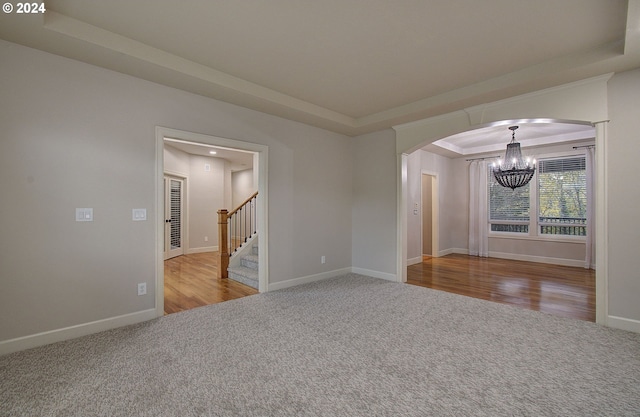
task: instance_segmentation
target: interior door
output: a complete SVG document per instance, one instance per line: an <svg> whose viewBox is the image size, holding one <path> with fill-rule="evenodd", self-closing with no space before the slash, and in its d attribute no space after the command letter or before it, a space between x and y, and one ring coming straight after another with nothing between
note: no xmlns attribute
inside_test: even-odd
<svg viewBox="0 0 640 417"><path fill-rule="evenodd" d="M183 179L168 176L164 176L165 202L165 207L164 260L184 254L183 235L184 220L183 222L184 183Z"/></svg>

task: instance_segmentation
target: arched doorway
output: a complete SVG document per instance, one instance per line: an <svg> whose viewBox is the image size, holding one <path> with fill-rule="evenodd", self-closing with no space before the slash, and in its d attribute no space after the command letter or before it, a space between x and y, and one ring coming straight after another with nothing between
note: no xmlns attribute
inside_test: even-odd
<svg viewBox="0 0 640 417"><path fill-rule="evenodd" d="M399 191L397 205L398 220L397 247L397 280L406 282L407 255L406 251L407 223L407 159L409 154L425 145L452 135L495 124L546 123L561 121L580 124L589 123L596 128L596 164L599 168L596 173L596 184L606 184L606 138L608 117L606 105L607 97L607 82L611 75L599 77L509 99L478 106L460 111L395 127ZM604 187L596 187L596 274L596 323L606 324L608 315L607 300L607 253L606 195ZM532 115L545 115L533 119Z"/></svg>
<svg viewBox="0 0 640 417"><path fill-rule="evenodd" d="M408 158L407 269L407 283L583 320L595 321L595 272L593 268L591 239L593 232L591 203L593 194L589 179L593 172L586 162L594 145L595 129L589 124L561 123L525 124L521 126L525 134L521 140L524 156L535 158L538 170L530 184L515 191L498 186L490 174L491 162L503 157L505 145L511 138L510 131L504 126L484 127L449 137L413 152ZM425 199L425 169L442 177L441 215L437 226L443 231L442 251L425 250L424 242L431 241L431 230L426 231L430 239L425 239L425 226L431 224L428 218L429 201ZM477 182L471 182L470 171L472 166L483 170L486 181L479 189ZM415 195L422 184L422 205ZM480 254L471 242L482 242ZM422 228L419 223L420 206L423 214ZM422 245L416 238L422 229ZM470 233L474 223L476 233Z"/></svg>

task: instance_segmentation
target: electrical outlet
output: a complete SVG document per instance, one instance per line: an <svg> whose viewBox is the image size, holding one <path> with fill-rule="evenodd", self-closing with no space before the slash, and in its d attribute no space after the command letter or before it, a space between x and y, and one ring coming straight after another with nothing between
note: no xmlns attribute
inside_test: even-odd
<svg viewBox="0 0 640 417"><path fill-rule="evenodd" d="M138 283L137 290L137 296L146 295L147 291L146 287L146 283Z"/></svg>
<svg viewBox="0 0 640 417"><path fill-rule="evenodd" d="M208 242L208 236L205 236L204 239L205 242Z"/></svg>
<svg viewBox="0 0 640 417"><path fill-rule="evenodd" d="M321 257L321 264L325 264L326 263L326 259L324 255L322 256Z"/></svg>

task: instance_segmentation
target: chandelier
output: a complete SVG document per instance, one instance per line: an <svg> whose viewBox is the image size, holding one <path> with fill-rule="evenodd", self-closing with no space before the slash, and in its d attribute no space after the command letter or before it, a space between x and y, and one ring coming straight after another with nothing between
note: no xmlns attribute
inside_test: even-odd
<svg viewBox="0 0 640 417"><path fill-rule="evenodd" d="M504 162L499 159L497 163L493 163L492 171L496 180L501 186L513 189L524 186L530 182L535 172L535 158L532 162L529 157L525 160L522 155L519 143L515 141L515 131L519 126L512 126L508 128L512 131L512 140L507 146Z"/></svg>

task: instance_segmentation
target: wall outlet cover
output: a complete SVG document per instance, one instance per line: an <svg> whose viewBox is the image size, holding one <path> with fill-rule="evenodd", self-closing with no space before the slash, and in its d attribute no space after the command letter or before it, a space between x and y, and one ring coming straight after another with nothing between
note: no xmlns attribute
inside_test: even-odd
<svg viewBox="0 0 640 417"><path fill-rule="evenodd" d="M146 209L133 209L132 212L132 220L135 221L142 221L147 220L147 214Z"/></svg>
<svg viewBox="0 0 640 417"><path fill-rule="evenodd" d="M76 221L81 222L88 222L93 221L93 208L76 208Z"/></svg>

